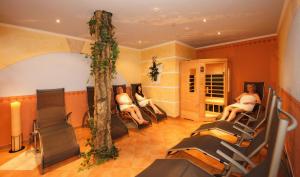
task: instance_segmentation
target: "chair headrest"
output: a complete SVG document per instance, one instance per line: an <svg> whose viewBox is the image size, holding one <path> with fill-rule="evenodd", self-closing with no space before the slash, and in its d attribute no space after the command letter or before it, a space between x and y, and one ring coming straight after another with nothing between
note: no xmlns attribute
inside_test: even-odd
<svg viewBox="0 0 300 177"><path fill-rule="evenodd" d="M126 93L126 85L124 84L120 85L113 85L113 90L114 98L117 94L117 89L118 87L122 87L124 93Z"/></svg>
<svg viewBox="0 0 300 177"><path fill-rule="evenodd" d="M256 93L259 95L260 99L263 99L264 95L264 82L251 82L245 81L244 84L244 92L247 92L247 86L248 84L255 85L256 89Z"/></svg>
<svg viewBox="0 0 300 177"><path fill-rule="evenodd" d="M63 107L65 106L64 89L65 88L60 88L56 89L50 89L36 90L37 102L37 108L38 110L43 108L54 107Z"/></svg>

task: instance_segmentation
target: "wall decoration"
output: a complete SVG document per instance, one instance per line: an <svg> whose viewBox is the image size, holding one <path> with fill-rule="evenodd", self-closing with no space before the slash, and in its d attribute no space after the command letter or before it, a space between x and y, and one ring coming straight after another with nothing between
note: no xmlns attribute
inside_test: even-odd
<svg viewBox="0 0 300 177"><path fill-rule="evenodd" d="M158 81L158 77L160 73L160 69L159 66L163 63L157 63L156 58L157 60L157 56L153 56L155 57L152 57L152 66L149 67L149 75L150 79L154 82Z"/></svg>

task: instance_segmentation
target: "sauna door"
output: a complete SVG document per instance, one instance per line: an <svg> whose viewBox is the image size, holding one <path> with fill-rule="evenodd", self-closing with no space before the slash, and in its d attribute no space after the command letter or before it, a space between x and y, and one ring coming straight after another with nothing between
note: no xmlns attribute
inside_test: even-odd
<svg viewBox="0 0 300 177"><path fill-rule="evenodd" d="M198 62L196 61L184 61L180 63L180 105L181 117L184 118L194 120L199 120L199 87L199 71Z"/></svg>

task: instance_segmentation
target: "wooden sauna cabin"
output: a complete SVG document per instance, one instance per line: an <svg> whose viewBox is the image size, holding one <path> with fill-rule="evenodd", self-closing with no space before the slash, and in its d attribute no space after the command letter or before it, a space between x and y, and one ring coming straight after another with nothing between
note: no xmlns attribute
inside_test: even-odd
<svg viewBox="0 0 300 177"><path fill-rule="evenodd" d="M190 119L197 121L213 121L221 113L228 102L229 88L229 65L227 59L198 59L194 60L181 61L180 65L180 113L182 118Z"/></svg>

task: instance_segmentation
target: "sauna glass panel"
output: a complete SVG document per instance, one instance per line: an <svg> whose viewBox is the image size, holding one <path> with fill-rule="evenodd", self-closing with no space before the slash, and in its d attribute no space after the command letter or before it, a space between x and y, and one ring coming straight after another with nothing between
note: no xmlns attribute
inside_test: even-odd
<svg viewBox="0 0 300 177"><path fill-rule="evenodd" d="M220 105L220 111L218 112L223 112L224 108L224 106L222 105Z"/></svg>
<svg viewBox="0 0 300 177"><path fill-rule="evenodd" d="M214 112L219 112L219 105L214 105Z"/></svg>
<svg viewBox="0 0 300 177"><path fill-rule="evenodd" d="M206 82L205 83L206 93L206 97L210 97L223 98L224 96L224 74L206 74L205 78Z"/></svg>
<svg viewBox="0 0 300 177"><path fill-rule="evenodd" d="M189 87L189 92L195 92L195 79L196 69L190 69L189 74L189 83L188 81Z"/></svg>

